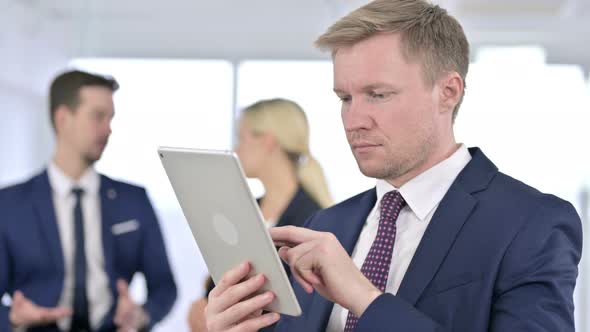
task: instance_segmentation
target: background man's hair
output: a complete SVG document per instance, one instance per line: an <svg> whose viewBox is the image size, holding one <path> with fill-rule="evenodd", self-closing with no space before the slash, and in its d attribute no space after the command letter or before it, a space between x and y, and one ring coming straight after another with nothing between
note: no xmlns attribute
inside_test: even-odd
<svg viewBox="0 0 590 332"><path fill-rule="evenodd" d="M82 87L93 86L104 87L114 92L118 90L119 85L115 79L111 77L94 74L77 70L73 70L62 73L55 78L51 84L49 97L50 111L50 117L52 125L55 130L55 125L54 116L56 111L60 106L64 105L74 111L78 106L80 101L79 92Z"/></svg>

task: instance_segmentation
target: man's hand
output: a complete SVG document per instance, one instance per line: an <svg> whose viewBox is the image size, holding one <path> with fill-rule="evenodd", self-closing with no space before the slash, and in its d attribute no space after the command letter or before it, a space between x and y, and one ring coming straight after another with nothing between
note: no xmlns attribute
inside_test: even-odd
<svg viewBox="0 0 590 332"><path fill-rule="evenodd" d="M261 274L252 277L244 280L252 268L249 263L243 263L238 266L226 272L216 287L210 292L207 305L205 308L205 313L207 328L209 332L225 331L257 331L262 328L271 325L279 320L280 316L276 313L270 313L262 314L262 308L271 302L275 294L268 292L250 297L265 284L265 277Z"/></svg>
<svg viewBox="0 0 590 332"><path fill-rule="evenodd" d="M327 299L340 305L360 317L371 302L382 293L361 273L333 233L319 232L299 227L286 226L273 228L269 230L275 244L280 247L279 255L290 267L295 280L303 287L306 292L311 293L314 289Z"/></svg>
<svg viewBox="0 0 590 332"><path fill-rule="evenodd" d="M69 316L73 313L70 309L61 307L51 308L42 307L37 305L23 295L22 291L16 291L13 296L12 303L9 314L9 319L12 326L19 328L26 328L34 326L51 324L65 317Z"/></svg>
<svg viewBox="0 0 590 332"><path fill-rule="evenodd" d="M205 308L207 304L207 299L201 298L192 304L189 310L188 321L189 327L191 332L207 332L205 314Z"/></svg>
<svg viewBox="0 0 590 332"><path fill-rule="evenodd" d="M128 284L125 280L119 279L117 282L117 287L119 295L114 319L115 325L118 327L117 332L128 332L141 330L144 327L149 323L149 318L141 306L134 303L130 296L128 289Z"/></svg>

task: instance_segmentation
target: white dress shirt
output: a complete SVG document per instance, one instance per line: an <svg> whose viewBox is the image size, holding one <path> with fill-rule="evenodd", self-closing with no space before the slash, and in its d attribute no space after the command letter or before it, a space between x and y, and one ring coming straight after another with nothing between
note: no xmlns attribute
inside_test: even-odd
<svg viewBox="0 0 590 332"><path fill-rule="evenodd" d="M111 307L113 301L109 285L109 280L104 267L105 263L103 253L101 208L99 191L100 185L100 176L93 168L89 168L82 176L77 183L62 172L55 163L51 162L48 167L49 182L52 189L52 194L64 260L64 282L60 300L58 305L72 309L73 303L75 238L74 229L74 216L75 196L72 192L72 188L79 187L85 190L81 201L83 216L85 246L87 270L87 294L90 326L94 329L98 328L104 317ZM58 321L59 328L65 331L69 330L72 318L68 317Z"/></svg>
<svg viewBox="0 0 590 332"><path fill-rule="evenodd" d="M445 160L441 162L409 181L398 189L407 203L400 213L396 222L397 229L386 289L386 293L396 294L409 265L428 225L440 202L458 175L471 159L471 155L465 145L461 144L455 153ZM385 180L377 180L376 186L377 196L376 204L368 216L353 252L352 257L355 264L360 270L365 259L376 236L380 215L380 203L382 198L387 192L397 189ZM328 332L340 332L344 330L348 311L336 303L332 311L327 328Z"/></svg>

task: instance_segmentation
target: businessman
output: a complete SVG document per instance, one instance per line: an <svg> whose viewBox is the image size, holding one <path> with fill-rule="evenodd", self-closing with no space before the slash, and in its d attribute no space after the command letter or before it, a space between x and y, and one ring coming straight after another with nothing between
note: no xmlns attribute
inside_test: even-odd
<svg viewBox="0 0 590 332"><path fill-rule="evenodd" d="M113 180L96 172L92 166L101 156L111 133L111 121L114 115L113 93L119 88L115 79L79 71L69 71L60 75L52 82L50 92L50 115L56 138L55 152L46 169L26 182L0 190L0 296L7 293L13 296L11 307L0 306L0 331L65 331L127 331L148 330L168 313L176 298L176 287L170 268L161 232L153 209L143 188ZM144 273L148 291L147 302L141 306L133 302L128 293L128 284L136 272Z"/></svg>
<svg viewBox="0 0 590 332"><path fill-rule="evenodd" d="M341 116L348 141L361 172L377 180L376 187L310 217L305 228L285 227L270 230L273 241L282 247L278 253L292 270L295 291L304 313L299 317L282 316L276 328L280 331L574 331L573 295L582 245L581 222L572 205L554 196L542 193L500 172L480 149L467 147L454 141L453 124L464 94L469 58L469 46L460 24L443 9L421 0L376 0L342 18L317 40L316 45L332 52L335 94L342 100ZM209 331L253 331L279 320L278 313L263 313L259 310L275 297L270 291L251 297L264 283L264 276L259 275L244 279L252 267L247 262L227 272L210 295L206 312Z"/></svg>

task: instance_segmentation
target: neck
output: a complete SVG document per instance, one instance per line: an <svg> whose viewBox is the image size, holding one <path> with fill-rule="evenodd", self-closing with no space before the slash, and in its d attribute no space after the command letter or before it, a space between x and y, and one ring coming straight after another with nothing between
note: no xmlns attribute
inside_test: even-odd
<svg viewBox="0 0 590 332"><path fill-rule="evenodd" d="M78 182L83 173L91 166L86 162L79 156L74 153L70 150L58 144L55 153L53 157L53 161L60 169L63 172L69 177Z"/></svg>
<svg viewBox="0 0 590 332"><path fill-rule="evenodd" d="M294 167L290 161L286 159L276 162L266 164L269 166L264 169L259 178L265 187L265 194L261 202L261 209L266 219L279 219L298 189L299 185Z"/></svg>
<svg viewBox="0 0 590 332"><path fill-rule="evenodd" d="M392 179L387 179L385 180L394 186L394 187L399 188L414 178L441 162L445 160L455 153L459 149L460 145L455 142L454 138L448 143L440 146L436 149L430 155L424 162L408 172L396 178Z"/></svg>

